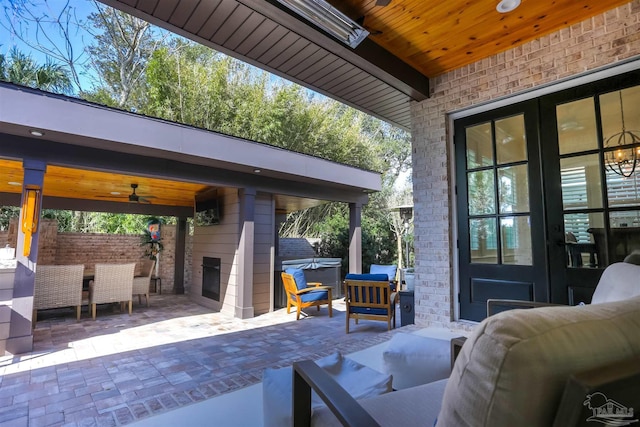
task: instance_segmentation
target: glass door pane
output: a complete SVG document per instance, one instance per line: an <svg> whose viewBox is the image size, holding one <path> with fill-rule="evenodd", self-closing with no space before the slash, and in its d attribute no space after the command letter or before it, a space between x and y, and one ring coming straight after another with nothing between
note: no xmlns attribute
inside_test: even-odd
<svg viewBox="0 0 640 427"><path fill-rule="evenodd" d="M559 105L556 107L556 111L559 151L561 155L596 149L598 148L598 142L594 103L594 98L587 98Z"/></svg>
<svg viewBox="0 0 640 427"><path fill-rule="evenodd" d="M485 124L476 125L466 129L467 150L466 151L467 169L474 169L480 167L489 166L493 165L493 147L492 140L491 123L483 123Z"/></svg>
<svg viewBox="0 0 640 427"><path fill-rule="evenodd" d="M498 164L518 162L527 160L527 152L526 137L524 133L524 115L515 116L495 121L496 145L496 155Z"/></svg>
<svg viewBox="0 0 640 427"><path fill-rule="evenodd" d="M495 174L493 169L468 173L468 179L469 215L475 215L494 214L496 197L495 192Z"/></svg>
<svg viewBox="0 0 640 427"><path fill-rule="evenodd" d="M606 252L604 247L605 243L604 238L604 215L601 213L572 213L564 215L565 242L567 251L566 266L572 268L594 268L598 267L604 263L603 254ZM604 246L598 249L598 243Z"/></svg>
<svg viewBox="0 0 640 427"><path fill-rule="evenodd" d="M525 213L529 212L529 195L528 190L529 186L528 173L528 169L526 163L521 165L499 168L498 170L499 202L500 214L511 213Z"/></svg>
<svg viewBox="0 0 640 427"><path fill-rule="evenodd" d="M584 209L603 208L602 198L601 177L600 173L602 168L598 154L590 154L590 155L570 157L566 158L560 160L563 207L566 210Z"/></svg>
<svg viewBox="0 0 640 427"><path fill-rule="evenodd" d="M533 265L531 233L530 220L530 216L520 216L518 217L506 217L502 218L500 223L502 239L501 239L503 259L503 264L522 265Z"/></svg>

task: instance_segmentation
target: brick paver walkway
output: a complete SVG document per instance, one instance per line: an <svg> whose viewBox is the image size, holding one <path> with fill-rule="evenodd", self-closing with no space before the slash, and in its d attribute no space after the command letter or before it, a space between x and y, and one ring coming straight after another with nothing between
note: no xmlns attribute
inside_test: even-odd
<svg viewBox="0 0 640 427"><path fill-rule="evenodd" d="M81 322L76 322L72 310L42 312L34 334L34 352L25 355L0 357L0 426L117 426L219 395L259 382L264 368L286 366L297 360L319 358L337 351L350 353L387 340L400 329L387 332L384 322L361 321L347 336L344 329L344 303L340 300L334 301L334 318L329 318L326 308L308 310L309 316L296 322L294 313L287 315L285 309L246 320L240 320L221 313L214 313L192 302L184 295L152 295L150 308L134 304L133 316L129 316L107 305L99 310L97 320L92 321L85 308ZM418 329L413 325L401 329L405 331Z"/></svg>

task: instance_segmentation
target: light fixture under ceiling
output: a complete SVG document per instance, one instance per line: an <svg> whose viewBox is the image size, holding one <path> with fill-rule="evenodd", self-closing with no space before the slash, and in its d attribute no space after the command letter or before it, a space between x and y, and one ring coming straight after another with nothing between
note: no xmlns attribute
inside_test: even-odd
<svg viewBox="0 0 640 427"><path fill-rule="evenodd" d="M496 10L501 13L507 13L512 11L516 9L521 4L521 0L501 0L496 7Z"/></svg>
<svg viewBox="0 0 640 427"><path fill-rule="evenodd" d="M605 141L605 149L610 148L614 148L613 150L605 151L604 155L605 165L606 169L624 177L630 177L634 173L640 162L640 147L636 144L640 144L640 137L631 131L626 130L623 107L622 92L619 91L620 108L622 127L622 131L611 136ZM635 147L630 147L630 145L636 145ZM623 146L629 146L626 148Z"/></svg>
<svg viewBox="0 0 640 427"><path fill-rule="evenodd" d="M13 186L22 186L22 184L23 183L14 181L10 181L9 180L8 185Z"/></svg>
<svg viewBox="0 0 640 427"><path fill-rule="evenodd" d="M342 42L353 48L357 47L367 36L370 33L360 25L323 0L276 0L280 3L318 27L335 37Z"/></svg>
<svg viewBox="0 0 640 427"><path fill-rule="evenodd" d="M37 130L30 130L30 134L37 137L42 137L44 134L44 132Z"/></svg>

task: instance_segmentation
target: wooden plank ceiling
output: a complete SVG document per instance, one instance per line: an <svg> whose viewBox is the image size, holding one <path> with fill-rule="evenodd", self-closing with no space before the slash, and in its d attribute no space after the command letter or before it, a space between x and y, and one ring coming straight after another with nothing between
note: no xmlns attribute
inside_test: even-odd
<svg viewBox="0 0 640 427"><path fill-rule="evenodd" d="M574 24L628 2L627 0L523 0L519 8L505 15L496 11L498 0L450 0L446 1L392 0L385 6L376 6L376 0L328 0L337 8L353 19L361 22L372 33L357 49L350 49L285 11L275 0L102 0L101 1L201 43L299 83L403 128L410 129L410 100L424 100L429 91L415 75L431 78L522 44L540 36Z"/></svg>
<svg viewBox="0 0 640 427"><path fill-rule="evenodd" d="M106 172L63 167L48 164L44 179L43 188L43 196L50 197L69 198L73 199L137 203L168 206L176 206L193 208L196 194L209 191L214 187L193 183ZM22 163L18 161L0 158L0 193L9 193L16 194L21 193L24 173ZM277 213L285 214L320 205L327 201L284 195L274 195L275 206ZM128 197L133 192L131 184L137 184L136 194L141 197L138 202L131 202Z"/></svg>
<svg viewBox="0 0 640 427"><path fill-rule="evenodd" d="M132 193L131 184L137 184L136 194L141 197L140 203L147 203L157 205L193 207L195 194L209 188L201 184L174 181L104 172L78 169L49 165L45 174L43 187L45 196L56 197L119 202L129 202L128 196ZM23 170L21 162L10 160L0 159L0 171L2 171L0 183L0 192L13 193L20 193L22 189Z"/></svg>
<svg viewBox="0 0 640 427"><path fill-rule="evenodd" d="M330 0L333 5L354 18L363 19L364 27L370 31L370 39L414 67L426 76L433 77L525 43L541 36L569 26L629 2L628 0L524 0L516 10L503 14L496 11L497 0L458 0L436 1L412 0L393 0L386 6L376 6L376 0Z"/></svg>

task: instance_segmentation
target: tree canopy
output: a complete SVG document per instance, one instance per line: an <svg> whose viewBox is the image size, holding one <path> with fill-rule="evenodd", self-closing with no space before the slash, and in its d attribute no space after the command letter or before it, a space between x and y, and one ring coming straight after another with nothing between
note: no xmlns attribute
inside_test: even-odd
<svg viewBox="0 0 640 427"><path fill-rule="evenodd" d="M382 173L384 190L379 194L372 195L370 204L363 210L363 245L371 254L365 254L365 263L390 263L397 255L396 239L403 232L390 209L408 188L397 190L397 180L410 169L411 149L408 133L354 109L191 41L166 32L143 21L94 1L91 13L82 18L72 3L59 2L55 11L51 2L33 0L10 0L11 8L5 8L5 18L0 25L38 52L47 53L45 64L38 64L29 56L14 48L6 55L0 54L0 79L63 94L70 94L106 105L252 140ZM321 253L343 251L349 246L344 241L348 228L348 211L343 204L330 203L291 215L280 231L283 236L318 236L324 239L319 249ZM73 229L96 229L109 232L126 230L137 221L130 218L74 212L60 215L60 222ZM84 50L79 53L74 42L79 38L85 41ZM83 84L82 76L91 76L92 87Z"/></svg>

